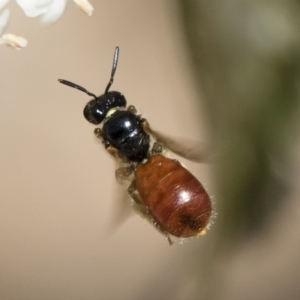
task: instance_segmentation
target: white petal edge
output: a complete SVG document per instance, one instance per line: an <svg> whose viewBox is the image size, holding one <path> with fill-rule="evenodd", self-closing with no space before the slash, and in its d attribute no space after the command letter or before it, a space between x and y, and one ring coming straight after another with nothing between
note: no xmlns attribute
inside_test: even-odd
<svg viewBox="0 0 300 300"><path fill-rule="evenodd" d="M0 18L0 35L3 32L8 22L10 16L10 12L9 9L6 9L1 13Z"/></svg>
<svg viewBox="0 0 300 300"><path fill-rule="evenodd" d="M23 10L26 16L31 17L36 17L47 12L49 7L53 1L54 0L16 0L16 1Z"/></svg>
<svg viewBox="0 0 300 300"><path fill-rule="evenodd" d="M42 15L40 20L43 25L48 25L58 20L62 15L65 9L67 2L67 0L53 0L51 4L50 6L49 4L48 11L43 15Z"/></svg>
<svg viewBox="0 0 300 300"><path fill-rule="evenodd" d="M91 16L93 12L94 8L93 7L89 2L90 1L84 0L73 0L77 5L78 7L81 11L89 16Z"/></svg>
<svg viewBox="0 0 300 300"><path fill-rule="evenodd" d="M27 40L20 36L17 36L13 34L11 34L7 33L9 34L4 34L0 39L0 44L5 44L14 48L15 49L20 50L26 47L28 43Z"/></svg>
<svg viewBox="0 0 300 300"><path fill-rule="evenodd" d="M0 0L0 11L3 9L8 2L10 0Z"/></svg>

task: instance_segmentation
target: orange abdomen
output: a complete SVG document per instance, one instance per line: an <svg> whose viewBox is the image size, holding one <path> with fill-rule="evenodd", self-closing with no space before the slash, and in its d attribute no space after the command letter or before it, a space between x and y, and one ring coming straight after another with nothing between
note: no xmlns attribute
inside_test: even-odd
<svg viewBox="0 0 300 300"><path fill-rule="evenodd" d="M158 223L162 229L175 236L180 237L190 237L202 234L208 223L212 212L212 206L208 195L199 181L186 169L177 161L161 155L152 155L145 164L139 164L135 172L136 182L136 187L141 197L143 204L148 207L151 214Z"/></svg>

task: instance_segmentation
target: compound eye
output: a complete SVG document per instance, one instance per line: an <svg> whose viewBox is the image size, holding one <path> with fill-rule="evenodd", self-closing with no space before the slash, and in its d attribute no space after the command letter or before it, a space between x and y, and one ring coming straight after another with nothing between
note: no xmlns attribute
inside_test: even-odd
<svg viewBox="0 0 300 300"><path fill-rule="evenodd" d="M84 112L84 117L91 123L96 125L101 123L105 117L105 112L102 105L100 105L99 101L93 100L91 100L86 106L84 109L83 114Z"/></svg>
<svg viewBox="0 0 300 300"><path fill-rule="evenodd" d="M115 91L110 91L112 92L109 92L105 95L109 100L111 108L114 107L126 107L126 100L124 96L124 95L119 92Z"/></svg>

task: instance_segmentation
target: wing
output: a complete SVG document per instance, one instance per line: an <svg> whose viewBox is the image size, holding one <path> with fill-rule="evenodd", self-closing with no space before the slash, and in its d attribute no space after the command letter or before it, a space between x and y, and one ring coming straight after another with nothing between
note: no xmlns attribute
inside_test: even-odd
<svg viewBox="0 0 300 300"><path fill-rule="evenodd" d="M114 232L134 214L134 210L132 208L132 200L127 191L128 187L133 179L133 169L128 165L123 164L119 159L115 159L116 163L116 168L115 175L116 179L114 192L112 197L112 201L111 210L108 217L108 233L111 234Z"/></svg>
<svg viewBox="0 0 300 300"><path fill-rule="evenodd" d="M214 154L214 151L206 144L192 139L182 138L170 137L157 131L151 129L150 133L156 140L158 142L164 145L168 149L178 155L187 159L198 163L205 162L209 161Z"/></svg>

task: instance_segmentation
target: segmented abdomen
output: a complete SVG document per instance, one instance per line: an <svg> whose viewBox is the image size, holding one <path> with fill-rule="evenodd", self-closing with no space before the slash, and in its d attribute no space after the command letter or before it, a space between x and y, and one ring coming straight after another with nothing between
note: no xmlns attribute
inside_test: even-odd
<svg viewBox="0 0 300 300"><path fill-rule="evenodd" d="M207 193L199 181L186 169L177 161L165 157L161 155L154 155L149 158L147 162L138 166L135 174L136 178L136 187L141 197L143 204L147 206L152 216L158 223L162 229L177 237L189 237L201 234L207 226L212 210L211 202Z"/></svg>

